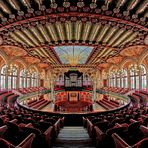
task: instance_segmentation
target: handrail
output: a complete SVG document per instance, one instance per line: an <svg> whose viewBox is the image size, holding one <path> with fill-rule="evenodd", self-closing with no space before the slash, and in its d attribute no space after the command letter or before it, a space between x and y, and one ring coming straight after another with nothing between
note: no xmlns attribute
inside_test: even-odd
<svg viewBox="0 0 148 148"><path fill-rule="evenodd" d="M84 116L91 115L104 114L113 112L126 108L130 105L131 100L127 96L116 93L103 91L102 90L98 90L95 92L103 94L108 94L114 96L115 96L122 99L127 101L127 104L119 107L115 109L104 111L97 112L99 111L93 112L89 112L85 113L87 112L83 113L82 112L78 113L70 113L58 112L50 111L50 112L35 110L36 109L32 109L22 104L21 105L22 100L24 100L32 96L33 95L42 94L39 92L35 92L31 93L18 97L17 102L18 106L19 106L27 110L40 113L52 115L65 116L69 116L71 115L76 116L74 115L78 116L82 116L82 115Z"/></svg>
<svg viewBox="0 0 148 148"><path fill-rule="evenodd" d="M109 91L105 91L100 89L97 89L96 92L102 94L113 96L117 97L125 101L127 101L128 104L130 102L130 98L127 96L123 94L121 94Z"/></svg>

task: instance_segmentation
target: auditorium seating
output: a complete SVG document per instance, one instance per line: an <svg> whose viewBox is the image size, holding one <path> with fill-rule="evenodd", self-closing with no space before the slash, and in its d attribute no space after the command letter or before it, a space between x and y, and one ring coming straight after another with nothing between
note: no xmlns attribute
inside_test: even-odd
<svg viewBox="0 0 148 148"><path fill-rule="evenodd" d="M14 105L14 103L16 100L18 96L18 95L15 94L10 91L9 92L7 91L3 91L3 93L0 93L0 104L7 104L11 106L12 105Z"/></svg>
<svg viewBox="0 0 148 148"><path fill-rule="evenodd" d="M102 88L101 89L101 90L113 92L123 94L129 93L128 92L132 90L129 88L125 88L111 87L104 87Z"/></svg>
<svg viewBox="0 0 148 148"><path fill-rule="evenodd" d="M135 91L132 95L136 101L132 101L130 107L118 110L113 112L91 116L87 115L86 117L83 117L83 125L87 130L89 135L92 139L96 147L102 148L106 147L115 148L122 148L127 147L140 148L140 146L146 146L148 139L148 128L147 130L148 122L148 112L147 108L145 104L147 101L147 92L142 93L141 91ZM4 145L8 147L12 147L35 148L41 145L46 148L52 147L52 145L54 142L64 124L64 117L60 117L51 115L47 115L46 113L30 111L22 108L15 107L15 102L17 95L11 92L3 92L1 95L1 101L6 103L1 103L0 110L0 148ZM119 107L121 105L115 100L111 100L105 95L102 100L98 101L98 103L102 103L102 106L106 107L107 110L111 110ZM29 108L35 109L39 110L44 105L50 102L42 98L28 101L27 104ZM90 101L89 97L91 97L86 93L82 93L80 101Z"/></svg>
<svg viewBox="0 0 148 148"><path fill-rule="evenodd" d="M90 136L93 140L97 147L101 148L102 147L124 148L127 147L138 147L140 144L145 145L146 141L148 142L148 127L147 129L148 123L148 112L147 108L141 105L138 109L138 107L131 107L111 113L108 113L104 115L103 114L96 116L91 116L83 117L83 124L84 126L87 130Z"/></svg>
<svg viewBox="0 0 148 148"><path fill-rule="evenodd" d="M47 89L43 87L30 87L28 88L20 88L16 91L18 91L22 94L25 94L38 91L45 90Z"/></svg>
<svg viewBox="0 0 148 148"><path fill-rule="evenodd" d="M108 99L108 97L104 95L102 99L101 100L97 100L96 103L97 103L101 106L107 110L115 109L119 107L120 107L119 101L118 103L116 100L114 100Z"/></svg>
<svg viewBox="0 0 148 148"><path fill-rule="evenodd" d="M61 127L63 126L64 118L62 118L51 116L45 115L47 114L34 113L31 111L27 111L23 109L13 108L15 107L9 108L5 107L7 106L1 105L0 120L0 138L3 139L4 139L4 141L12 145L12 147L18 146L27 148L30 147L36 147L39 145L41 145L46 148L50 147L52 143L58 134Z"/></svg>
<svg viewBox="0 0 148 148"><path fill-rule="evenodd" d="M146 92L142 93L144 91L140 90L139 91L137 90L132 93L133 94L128 95L133 103L133 105L138 106L141 104L145 106L148 106L148 93L145 91Z"/></svg>

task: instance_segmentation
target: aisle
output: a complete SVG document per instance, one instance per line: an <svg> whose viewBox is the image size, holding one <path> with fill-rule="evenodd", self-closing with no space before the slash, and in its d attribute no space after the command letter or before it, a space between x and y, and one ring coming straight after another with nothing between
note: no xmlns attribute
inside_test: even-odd
<svg viewBox="0 0 148 148"><path fill-rule="evenodd" d="M75 126L67 126L62 129L61 130L57 138L53 147L54 148L96 148L94 147L93 147L92 142L90 137L89 139L89 136L87 132L84 128L80 126L81 127Z"/></svg>

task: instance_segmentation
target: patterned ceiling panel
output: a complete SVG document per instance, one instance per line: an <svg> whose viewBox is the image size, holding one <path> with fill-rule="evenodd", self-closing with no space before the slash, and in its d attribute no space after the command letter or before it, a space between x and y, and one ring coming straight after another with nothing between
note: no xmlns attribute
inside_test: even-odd
<svg viewBox="0 0 148 148"><path fill-rule="evenodd" d="M143 50L147 49L147 47L145 46L131 46L133 47L129 47L121 51L120 54L123 56L132 57L133 56L140 55L141 54Z"/></svg>
<svg viewBox="0 0 148 148"><path fill-rule="evenodd" d="M38 59L33 57L25 56L24 58L27 63L33 63L31 64L38 63L41 61Z"/></svg>
<svg viewBox="0 0 148 148"><path fill-rule="evenodd" d="M21 48L13 46L0 46L0 48L4 51L6 52L4 53L8 53L6 54L13 57L14 56L24 56L28 53L26 51Z"/></svg>
<svg viewBox="0 0 148 148"><path fill-rule="evenodd" d="M131 30L121 29L117 27L112 27L108 25L101 25L100 23L94 24L90 22L86 23L81 23L77 21L76 22L72 22L68 21L70 22L62 23L58 22L54 24L48 23L44 25L39 24L35 27L28 28L24 28L20 30L14 30L16 31L10 33L9 38L14 41L29 48L34 48L36 55L38 55L42 57L47 59L46 63L47 62L55 64L59 64L59 60L53 55L51 56L50 52L44 48L40 46L43 45L48 44L49 46L53 44L59 42L63 43L67 42L69 43L73 41L74 40L76 40L76 42L80 42L84 43L88 42L90 43L95 42L95 45L99 44L103 44L104 46L105 47L101 47L101 50L97 50L95 55L94 53L94 58L89 57L89 62L86 63L90 64L94 64L99 62L103 62L101 58L108 58L113 51L123 46L127 43L134 41L137 37L138 33ZM84 61L80 63L85 63Z"/></svg>
<svg viewBox="0 0 148 148"><path fill-rule="evenodd" d="M107 62L110 63L117 64L121 62L123 58L122 56L116 56L118 57L113 57L109 59L107 59Z"/></svg>
<svg viewBox="0 0 148 148"><path fill-rule="evenodd" d="M46 68L50 66L49 65L45 63L39 63L38 66L42 68Z"/></svg>
<svg viewBox="0 0 148 148"><path fill-rule="evenodd" d="M54 68L65 67L74 67L75 65L70 65L70 61L72 57L67 61L66 57L59 55L55 49L55 47L62 46L86 46L89 48L93 47L93 50L85 58L81 58L77 64L77 67L94 67L108 62L112 63L118 59L111 61L120 55L125 56L132 56L139 53L139 46L147 45L146 40L148 33L148 0L73 0L4 0L0 0L0 45L5 46L12 46L17 48L13 48L3 49L7 52L16 56L20 48L24 50L17 56L25 56L24 49L29 58L31 57L39 60L35 62L42 62L41 65L48 65ZM137 46L137 48L130 48L133 46ZM34 59L29 61L34 62Z"/></svg>
<svg viewBox="0 0 148 148"><path fill-rule="evenodd" d="M137 38L138 32L135 32L131 30L121 29L117 27L112 27L108 25L102 25L99 23L95 24L88 22L90 23L79 23L83 26L80 29L78 20L77 22L70 22L62 23L58 22L55 24L51 24L47 23L46 25L42 25L40 24L35 27L28 28L24 28L20 30L14 30L14 32L10 32L10 36L9 34L10 39L23 45L24 45L29 48L37 47L43 44L47 44L51 45L59 41L60 42L65 43L66 41L71 42L74 40L78 41L77 42L81 41L82 43L89 42L95 42L96 44L101 43L105 44L110 47L120 47L125 44Z"/></svg>

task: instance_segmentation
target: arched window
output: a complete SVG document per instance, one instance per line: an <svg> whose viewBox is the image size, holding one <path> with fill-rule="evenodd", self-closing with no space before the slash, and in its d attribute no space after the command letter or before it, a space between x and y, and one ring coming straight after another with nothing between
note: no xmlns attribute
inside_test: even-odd
<svg viewBox="0 0 148 148"><path fill-rule="evenodd" d="M24 88L25 86L25 81L26 83L25 79L26 81L25 70L23 68L20 72L20 79L19 86L20 88Z"/></svg>
<svg viewBox="0 0 148 148"><path fill-rule="evenodd" d="M127 70L125 68L123 71L122 77L121 81L122 79L122 88L128 88L128 83Z"/></svg>
<svg viewBox="0 0 148 148"><path fill-rule="evenodd" d="M17 69L15 69L12 73L12 89L16 89L17 81Z"/></svg>
<svg viewBox="0 0 148 148"><path fill-rule="evenodd" d="M32 74L32 85L31 83L32 87L36 87L37 85L37 74L38 73L34 72Z"/></svg>
<svg viewBox="0 0 148 148"><path fill-rule="evenodd" d="M5 74L7 66L5 65L1 68L0 75L0 85L1 89L5 89L6 87L6 74Z"/></svg>
<svg viewBox="0 0 148 148"><path fill-rule="evenodd" d="M119 70L116 76L117 82L117 87L120 87L120 73Z"/></svg>
<svg viewBox="0 0 148 148"><path fill-rule="evenodd" d="M113 87L117 86L116 85L116 76L114 72L111 72L110 82L110 86Z"/></svg>
<svg viewBox="0 0 148 148"><path fill-rule="evenodd" d="M131 86L132 89L135 89L135 77L134 72L131 68L130 72L130 76Z"/></svg>
<svg viewBox="0 0 148 148"><path fill-rule="evenodd" d="M139 73L137 72L135 72L135 85L136 83L135 89L139 89L139 85L140 87L139 82Z"/></svg>
<svg viewBox="0 0 148 148"><path fill-rule="evenodd" d="M31 78L30 73L28 70L27 75L27 87L30 87Z"/></svg>
<svg viewBox="0 0 148 148"><path fill-rule="evenodd" d="M134 70L135 69L130 69L130 74L131 88L134 89L139 89L139 78L138 71Z"/></svg>
<svg viewBox="0 0 148 148"><path fill-rule="evenodd" d="M141 87L142 89L146 89L147 85L146 87L147 83L147 79L146 78L147 74L146 69L144 65L140 65L141 69Z"/></svg>
<svg viewBox="0 0 148 148"><path fill-rule="evenodd" d="M10 67L10 71L9 69L8 80L8 89L15 89L17 84L17 66L13 66L15 67L12 66L11 68L11 66L10 64L11 69Z"/></svg>

